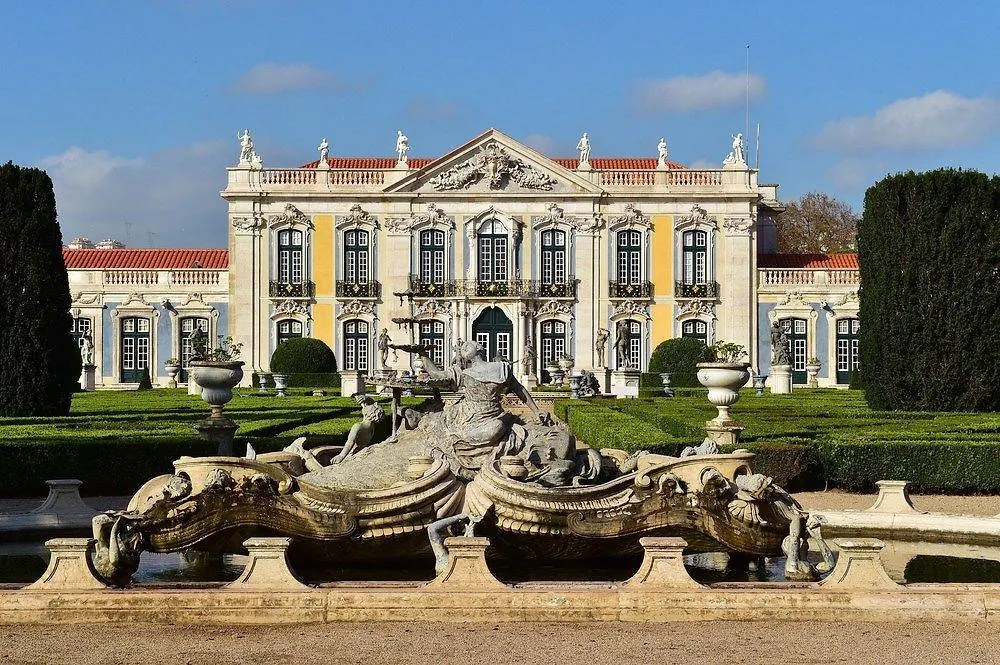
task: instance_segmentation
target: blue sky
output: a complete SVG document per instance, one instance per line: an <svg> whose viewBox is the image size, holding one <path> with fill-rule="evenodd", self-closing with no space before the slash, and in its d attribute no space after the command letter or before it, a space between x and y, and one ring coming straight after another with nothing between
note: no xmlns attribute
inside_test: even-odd
<svg viewBox="0 0 1000 665"><path fill-rule="evenodd" d="M237 160L237 131L248 126L266 166L294 166L315 158L319 139L328 136L332 155L391 155L397 128L409 135L412 157L441 155L492 125L554 156L570 156L580 132L590 133L594 156L655 156L657 139L665 135L672 159L694 166L718 165L729 149L729 133L744 130L745 44L751 42L752 124L761 123L761 181L780 183L782 199L791 199L809 191L827 191L859 209L865 189L887 172L955 165L994 173L1000 169L999 3L993 2L674 2L253 2L6 1L0 34L0 160L45 167L54 178L65 240L76 236L127 238L132 245L221 246L225 244L224 168Z"/></svg>

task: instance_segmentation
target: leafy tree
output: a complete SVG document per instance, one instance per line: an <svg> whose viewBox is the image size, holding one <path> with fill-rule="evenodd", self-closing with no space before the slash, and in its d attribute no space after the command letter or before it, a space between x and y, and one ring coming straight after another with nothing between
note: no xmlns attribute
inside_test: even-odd
<svg viewBox="0 0 1000 665"><path fill-rule="evenodd" d="M52 181L43 170L17 166L10 162L0 166L0 265L5 266L4 277L0 282L0 416L47 416L68 414L73 390L77 387L81 369L80 352L71 334L70 295L67 273L62 255L62 237L58 223Z"/></svg>
<svg viewBox="0 0 1000 665"><path fill-rule="evenodd" d="M781 253L834 253L854 250L857 221L857 217L850 206L824 193L812 192L804 195L798 199L784 204L785 210L776 219L777 251Z"/></svg>
<svg viewBox="0 0 1000 665"><path fill-rule="evenodd" d="M858 235L861 285L859 359L865 397L871 408L940 411L995 411L1000 409L1000 347L995 336L1000 329L1000 177L969 171L943 169L922 173L911 172L889 176L868 189Z"/></svg>
<svg viewBox="0 0 1000 665"><path fill-rule="evenodd" d="M702 361L707 350L706 344L699 339L682 337L669 339L662 342L655 348L651 355L649 365L649 373L656 374L667 372L671 373L671 379L670 383L672 387L699 387L696 364Z"/></svg>

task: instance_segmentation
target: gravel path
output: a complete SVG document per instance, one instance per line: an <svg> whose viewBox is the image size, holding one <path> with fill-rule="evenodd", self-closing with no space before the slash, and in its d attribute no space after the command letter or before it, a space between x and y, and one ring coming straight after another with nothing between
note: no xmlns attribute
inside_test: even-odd
<svg viewBox="0 0 1000 665"><path fill-rule="evenodd" d="M78 665L120 663L260 663L279 664L340 663L443 665L475 663L530 665L559 663L618 664L722 663L757 664L851 663L856 665L1000 663L994 627L985 623L957 624L918 622L909 624L806 622L696 622L667 624L573 623L513 624L460 624L404 623L312 625L273 627L236 627L132 625L0 627L0 663L73 663Z"/></svg>

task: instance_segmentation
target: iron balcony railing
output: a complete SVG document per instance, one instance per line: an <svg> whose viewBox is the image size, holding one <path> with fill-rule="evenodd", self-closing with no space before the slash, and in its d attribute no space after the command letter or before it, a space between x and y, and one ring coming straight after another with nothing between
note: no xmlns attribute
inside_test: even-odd
<svg viewBox="0 0 1000 665"><path fill-rule="evenodd" d="M359 283L342 280L337 280L335 287L335 295L339 298L379 298L381 295L381 284L377 281L372 281L365 283Z"/></svg>
<svg viewBox="0 0 1000 665"><path fill-rule="evenodd" d="M305 281L298 283L293 283L274 280L269 281L269 296L276 298L312 298L315 293L315 286L313 282L309 281Z"/></svg>
<svg viewBox="0 0 1000 665"><path fill-rule="evenodd" d="M448 280L438 283L423 282L418 276L414 275L410 279L410 291L414 297L427 298L457 297L480 298L514 298L519 299L550 298L576 298L577 281L573 279L555 283L544 283L540 280L481 281L477 280Z"/></svg>
<svg viewBox="0 0 1000 665"><path fill-rule="evenodd" d="M710 282L699 284L693 284L682 281L675 281L675 297L688 298L715 298L719 296L719 286L717 282Z"/></svg>
<svg viewBox="0 0 1000 665"><path fill-rule="evenodd" d="M612 280L609 284L609 298L645 299L653 298L653 284L647 281L628 283L620 283Z"/></svg>

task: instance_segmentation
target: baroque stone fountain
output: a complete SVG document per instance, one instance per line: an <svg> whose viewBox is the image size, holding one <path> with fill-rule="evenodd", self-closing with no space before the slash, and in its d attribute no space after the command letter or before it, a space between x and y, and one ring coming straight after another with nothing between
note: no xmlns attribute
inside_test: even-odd
<svg viewBox="0 0 1000 665"><path fill-rule="evenodd" d="M788 579L815 579L817 572L803 557L809 533L819 538L819 527L784 490L750 469L754 454L740 449L728 454L692 450L682 457L607 449L597 450L578 444L568 429L540 410L505 362L486 362L479 344L462 344L455 366L436 368L420 346L397 348L420 356L421 379L433 386L450 385L461 397L447 406L435 399L425 410L393 409L393 435L381 442L369 443L385 412L368 397L359 396L363 418L351 431L346 446L309 448L300 439L283 451L244 458L226 456L178 459L173 474L152 478L139 489L125 510L95 517L98 570L107 581L122 585L137 568L141 551L166 552L189 549L241 554L246 538L269 535L291 536L298 551L317 561L373 565L435 555L438 571L448 563L442 540L456 529L468 535L486 536L501 555L528 561L581 561L639 553L641 536L682 536L691 552L728 551L747 560L786 555ZM501 398L511 393L523 403L523 416L504 410Z"/></svg>

